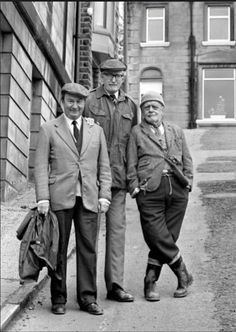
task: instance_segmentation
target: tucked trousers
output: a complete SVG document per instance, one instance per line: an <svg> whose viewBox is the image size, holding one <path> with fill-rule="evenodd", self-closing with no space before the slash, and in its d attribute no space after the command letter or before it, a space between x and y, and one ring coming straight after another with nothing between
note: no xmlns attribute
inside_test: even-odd
<svg viewBox="0 0 236 332"><path fill-rule="evenodd" d="M122 287L123 287L124 271L125 242L126 222L125 206L126 202L126 197L127 191L120 189L112 189L112 200L108 211L106 214L106 244L105 267L105 279L107 290L111 290L114 283Z"/></svg>
<svg viewBox="0 0 236 332"><path fill-rule="evenodd" d="M84 307L90 303L95 302L97 297L97 287L96 283L97 271L97 252L98 222L98 217L97 213L92 212L84 208L83 206L81 197L77 197L75 206L71 209L55 211L58 220L60 236L59 245L58 259L57 274L61 276L63 280L59 280L52 276L50 290L51 288L51 300L52 304L65 304L67 301L67 286L66 282L67 266L67 256L68 246L73 219L74 223L76 246L76 275L77 297L78 302L81 307Z"/></svg>
<svg viewBox="0 0 236 332"><path fill-rule="evenodd" d="M169 264L179 253L179 249L176 243L179 236L186 209L188 201L188 197L189 193L188 189L182 188L173 176L162 176L161 183L157 190L150 192L146 192L140 191L136 199L137 204L140 214L140 218L144 239L150 250L149 255L149 259L153 259L155 261L160 263L156 265Z"/></svg>

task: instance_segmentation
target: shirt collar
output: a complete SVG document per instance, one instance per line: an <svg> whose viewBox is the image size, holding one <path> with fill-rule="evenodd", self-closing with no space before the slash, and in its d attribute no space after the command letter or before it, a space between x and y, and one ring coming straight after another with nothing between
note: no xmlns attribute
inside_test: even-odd
<svg viewBox="0 0 236 332"><path fill-rule="evenodd" d="M161 123L158 127L154 127L151 123L149 123L144 119L143 121L148 125L149 125L154 132L158 129L160 134L163 135L165 131L165 129L163 123Z"/></svg>
<svg viewBox="0 0 236 332"><path fill-rule="evenodd" d="M115 95L116 99L118 99L119 93L119 89L118 91L112 94L113 95ZM104 86L104 91L105 91L107 95L111 95L105 88Z"/></svg>
<svg viewBox="0 0 236 332"><path fill-rule="evenodd" d="M69 118L65 115L65 117L69 127L73 126L72 125L72 122L73 120ZM78 128L82 127L81 126L82 116L80 116L77 120L76 118Z"/></svg>
<svg viewBox="0 0 236 332"><path fill-rule="evenodd" d="M162 123L158 128L160 132L161 135L163 135L165 130L164 131L164 127Z"/></svg>

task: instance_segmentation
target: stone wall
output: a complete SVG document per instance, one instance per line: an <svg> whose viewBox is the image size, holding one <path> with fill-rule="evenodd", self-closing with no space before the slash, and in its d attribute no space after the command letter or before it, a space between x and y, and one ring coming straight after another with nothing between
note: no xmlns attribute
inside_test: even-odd
<svg viewBox="0 0 236 332"><path fill-rule="evenodd" d="M27 55L12 34L4 34L3 39L1 58L1 183L1 195L5 198L9 197L15 192L23 187L27 181L28 177L28 164L29 142L30 137L29 126L31 106L31 92L32 65Z"/></svg>
<svg viewBox="0 0 236 332"><path fill-rule="evenodd" d="M1 3L1 10L6 19L5 28L1 32L1 47L0 51L1 61L1 89L0 93L1 107L1 197L2 201L8 200L27 186L28 181L32 180L33 176L34 158L34 154L37 142L37 136L42 123L56 117L60 101L60 81L47 58L40 47L40 43L31 32L21 15L12 2Z"/></svg>

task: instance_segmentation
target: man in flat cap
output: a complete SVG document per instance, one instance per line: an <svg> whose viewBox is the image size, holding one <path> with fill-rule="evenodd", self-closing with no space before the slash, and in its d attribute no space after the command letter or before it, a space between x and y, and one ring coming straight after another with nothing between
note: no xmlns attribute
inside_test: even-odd
<svg viewBox="0 0 236 332"><path fill-rule="evenodd" d="M188 287L193 281L192 275L188 272L184 263L176 242L179 236L187 205L193 179L193 169L192 160L183 131L180 127L162 120L165 107L162 95L154 91L150 91L142 95L141 102L142 122L133 128L131 134L128 147L128 180L131 197L135 197L140 214L140 218L144 239L150 250L149 252L144 283L144 295L147 301L160 301L160 296L155 290L155 284L160 275L163 264L168 264L171 269L177 277L178 281L178 285L173 297L178 298L185 297L188 291Z"/></svg>
<svg viewBox="0 0 236 332"><path fill-rule="evenodd" d="M97 302L96 269L97 257L98 212L106 212L109 206L111 198L111 172L104 133L101 127L82 117L88 90L80 84L74 83L66 83L61 89L61 105L64 113L57 118L42 125L39 134L35 158L35 187L39 214L47 214L50 207L57 217L59 225L59 245L57 275L61 276L61 281L54 276L51 277L51 291L52 313L57 314L64 314L67 300L66 272L67 268L67 252L72 222L74 222L76 245L77 279L77 299L81 309L95 315L104 314Z"/></svg>
<svg viewBox="0 0 236 332"><path fill-rule="evenodd" d="M126 154L128 141L131 129L137 122L137 106L134 101L120 88L125 79L126 65L117 59L109 59L100 64L101 84L98 88L91 91L86 101L85 110L85 116L94 118L96 122L102 127L105 133L112 174L112 200L108 211L106 215L106 245L105 268L105 279L108 299L123 302L132 302L135 298L123 289L124 275L125 239L126 223L126 218L125 209L127 189L126 168Z"/></svg>

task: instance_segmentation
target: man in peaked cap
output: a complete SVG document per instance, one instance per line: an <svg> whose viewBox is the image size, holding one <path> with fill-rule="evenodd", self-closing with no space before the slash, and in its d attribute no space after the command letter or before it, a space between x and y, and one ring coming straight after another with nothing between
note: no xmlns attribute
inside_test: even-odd
<svg viewBox="0 0 236 332"><path fill-rule="evenodd" d="M122 71L126 71L127 67L123 62L117 59L108 59L101 63L100 67L100 71L102 72L107 71L113 72Z"/></svg>
<svg viewBox="0 0 236 332"><path fill-rule="evenodd" d="M74 221L74 225L76 241L77 283L77 299L81 309L91 314L100 315L104 312L97 303L96 269L97 255L96 250L98 223L98 212L106 212L109 206L111 198L111 172L105 138L103 131L99 126L86 120L82 116L88 91L85 87L76 83L66 83L61 90L61 105L64 113L57 118L41 125L35 157L35 171L34 169L36 196L39 214L47 214L50 207L55 213L58 219L60 236L58 257L57 274L61 276L61 281L54 276L51 277L51 291L52 313L57 314L64 314L67 300L66 272L67 262L67 252L72 220Z"/></svg>
<svg viewBox="0 0 236 332"><path fill-rule="evenodd" d="M105 133L112 174L112 200L108 211L106 214L106 245L105 268L105 279L108 299L123 302L130 302L134 301L134 297L123 288L124 276L125 239L126 223L126 218L125 209L127 189L126 168L126 153L129 136L132 128L137 122L137 106L134 102L121 88L125 78L126 66L123 62L117 59L107 59L100 65L101 85L97 88L91 91L86 101L85 108L85 116L94 118L96 122L102 127Z"/></svg>
<svg viewBox="0 0 236 332"><path fill-rule="evenodd" d="M72 95L76 95L82 98L86 98L88 96L89 92L85 87L77 83L70 82L72 83L68 83L64 84L61 90L61 96L64 96L65 94L66 93Z"/></svg>
<svg viewBox="0 0 236 332"><path fill-rule="evenodd" d="M182 129L163 120L165 105L162 95L155 91L149 91L142 96L140 105L142 113L142 122L133 128L131 134L128 147L128 169L127 174L129 189L132 198L136 198L137 205L139 210L142 229L144 238L150 250L149 252L145 278L144 279L144 296L147 301L160 301L159 293L155 291L155 284L160 275L163 264L168 264L178 279L178 285L173 297L180 298L187 295L189 285L193 282L192 276L187 270L176 242L179 236L187 205L189 192L191 188L193 177L193 172L192 159L186 141L184 134Z"/></svg>

